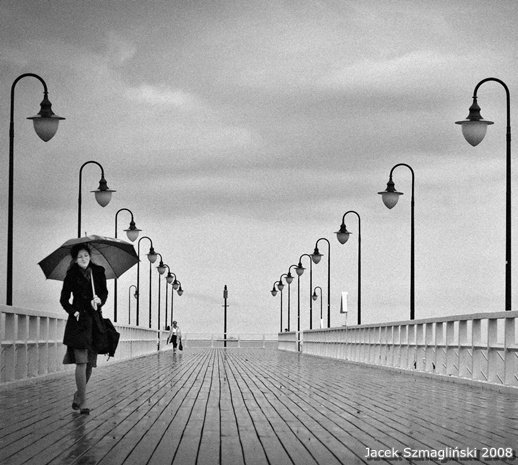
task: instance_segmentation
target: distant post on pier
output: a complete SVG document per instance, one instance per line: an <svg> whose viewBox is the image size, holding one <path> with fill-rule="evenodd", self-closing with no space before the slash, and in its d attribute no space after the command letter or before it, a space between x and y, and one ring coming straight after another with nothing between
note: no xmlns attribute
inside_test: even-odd
<svg viewBox="0 0 518 465"><path fill-rule="evenodd" d="M224 303L223 308L224 306L224 348L228 347L227 346L227 308L228 306L227 301L228 297L228 293L227 284L226 286L225 284L223 293Z"/></svg>

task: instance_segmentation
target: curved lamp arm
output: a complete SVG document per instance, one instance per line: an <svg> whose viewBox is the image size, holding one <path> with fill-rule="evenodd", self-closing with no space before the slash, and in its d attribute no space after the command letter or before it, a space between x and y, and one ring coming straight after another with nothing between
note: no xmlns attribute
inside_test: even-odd
<svg viewBox="0 0 518 465"><path fill-rule="evenodd" d="M131 216L130 225L129 223L129 228L124 231L126 232L128 239L132 242L134 242L138 237L140 231L141 233L141 229L138 229L135 224L134 219L133 212L127 208L120 208L115 215L115 238L117 238L117 219L120 212L125 211L129 212Z"/></svg>
<svg viewBox="0 0 518 465"><path fill-rule="evenodd" d="M84 163L81 167L79 171L79 183L78 206L78 238L81 237L81 216L82 194L82 172L84 167L89 164L96 164L101 170L101 178L99 182L99 187L96 191L92 191L95 195L96 200L100 206L104 207L110 202L112 195L115 191L108 188L107 183L104 177L104 170L101 164L96 161L92 160Z"/></svg>

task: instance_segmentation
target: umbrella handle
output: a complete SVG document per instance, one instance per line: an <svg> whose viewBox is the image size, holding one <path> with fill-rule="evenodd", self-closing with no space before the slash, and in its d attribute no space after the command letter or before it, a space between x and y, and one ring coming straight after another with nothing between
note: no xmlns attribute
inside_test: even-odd
<svg viewBox="0 0 518 465"><path fill-rule="evenodd" d="M97 310L97 303L95 303L96 294L95 289L94 283L93 274L92 270L90 268L90 275L92 288L94 301L94 309Z"/></svg>

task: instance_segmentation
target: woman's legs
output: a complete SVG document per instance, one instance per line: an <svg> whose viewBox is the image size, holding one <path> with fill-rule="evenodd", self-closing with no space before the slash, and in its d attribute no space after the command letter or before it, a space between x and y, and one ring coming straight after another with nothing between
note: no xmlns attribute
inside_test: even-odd
<svg viewBox="0 0 518 465"><path fill-rule="evenodd" d="M87 373L87 363L82 363L80 364L76 364L75 377L77 389L78 399L80 408L86 408L86 395ZM91 375L91 369L90 372Z"/></svg>
<svg viewBox="0 0 518 465"><path fill-rule="evenodd" d="M86 386L91 376L92 372L92 368L91 364L87 363L76 364L75 377L76 381L78 402L81 408L86 408Z"/></svg>

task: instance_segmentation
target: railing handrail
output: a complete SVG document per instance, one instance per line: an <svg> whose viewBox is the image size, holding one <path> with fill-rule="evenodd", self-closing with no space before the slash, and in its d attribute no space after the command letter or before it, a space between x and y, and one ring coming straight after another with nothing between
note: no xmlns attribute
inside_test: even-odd
<svg viewBox="0 0 518 465"><path fill-rule="evenodd" d="M413 326L423 324L462 321L490 319L495 319L518 318L518 311L504 311L500 312L486 312L470 314L466 314L419 319L377 323L357 325L346 325L338 327L326 328L319 328L308 330L304 330L304 332L320 332L335 331L338 329L346 328L350 329L361 328L373 328L399 326Z"/></svg>
<svg viewBox="0 0 518 465"><path fill-rule="evenodd" d="M478 382L484 382L488 385L518 388L518 311L478 313L374 324L307 330L298 335L294 333L279 333L279 346L280 350L299 351L308 354L341 359L353 362L425 373Z"/></svg>

